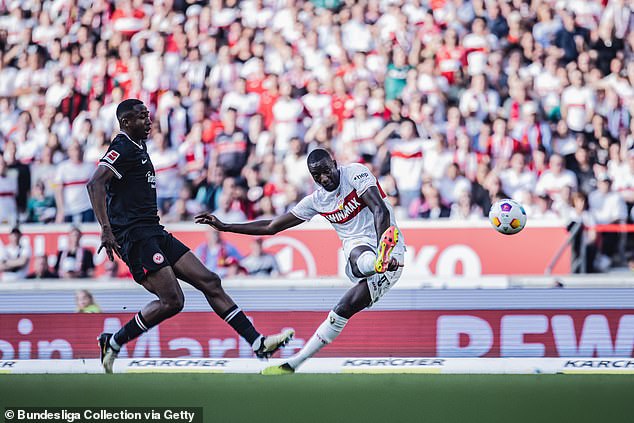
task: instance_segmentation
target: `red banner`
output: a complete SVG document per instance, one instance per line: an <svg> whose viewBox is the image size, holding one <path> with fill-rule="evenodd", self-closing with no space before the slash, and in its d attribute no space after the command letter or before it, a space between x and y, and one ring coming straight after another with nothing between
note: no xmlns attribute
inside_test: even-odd
<svg viewBox="0 0 634 423"><path fill-rule="evenodd" d="M519 234L511 236L501 235L489 227L480 225L475 227L445 222L441 224L406 224L401 227L407 246L406 265L403 277L455 276L462 275L471 277L496 274L543 274L549 263L566 239L567 233L564 227L528 227ZM275 236L267 237L264 242L265 250L276 255L282 274L292 277L315 276L344 276L345 260L341 251L341 243L334 230L327 228L311 229L290 229ZM45 231L36 227L24 228L26 242L30 243L35 255L55 255L59 248L68 242L67 230L53 228ZM206 241L207 229L187 224L168 228L179 239L194 250ZM224 240L232 244L244 255L248 255L251 248L252 237L234 234L222 234ZM81 244L96 251L100 243L100 237L96 227L85 228ZM570 252L568 248L559 260L553 271L554 275L570 273ZM106 259L105 251L95 258L98 269L97 275L103 273L103 264ZM8 235L0 235L0 241L6 244ZM121 268L123 273L126 269L124 264Z"/></svg>
<svg viewBox="0 0 634 423"><path fill-rule="evenodd" d="M387 356L496 357L632 357L634 345L634 310L616 310L545 310L377 311L366 311L353 318L335 342L321 351L319 356L360 357ZM128 314L5 314L0 320L0 359L98 358L96 338L101 331L115 331L134 315ZM127 346L121 357L252 357L251 348L226 324L212 313L192 312L181 314L163 323ZM282 353L286 357L302 347L327 315L323 312L254 312L249 314L257 328L264 333L276 332L285 327L295 327L296 337Z"/></svg>

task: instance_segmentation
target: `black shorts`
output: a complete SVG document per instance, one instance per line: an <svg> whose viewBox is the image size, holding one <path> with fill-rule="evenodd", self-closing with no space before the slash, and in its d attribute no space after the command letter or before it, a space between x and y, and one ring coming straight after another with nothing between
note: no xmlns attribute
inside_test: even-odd
<svg viewBox="0 0 634 423"><path fill-rule="evenodd" d="M138 283L143 282L148 274L155 272L164 267L174 265L190 249L181 242L170 233L165 232L161 235L154 235L147 238L129 242L123 244L121 250L123 260L127 265L134 279Z"/></svg>

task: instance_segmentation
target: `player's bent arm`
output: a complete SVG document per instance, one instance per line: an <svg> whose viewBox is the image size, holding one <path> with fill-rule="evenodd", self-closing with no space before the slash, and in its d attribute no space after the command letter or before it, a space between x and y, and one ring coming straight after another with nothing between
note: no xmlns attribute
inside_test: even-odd
<svg viewBox="0 0 634 423"><path fill-rule="evenodd" d="M288 212L271 220L260 220L244 223L224 223L220 221L214 216L210 214L202 214L196 217L196 222L210 225L220 231L251 235L273 235L302 223L305 221Z"/></svg>
<svg viewBox="0 0 634 423"><path fill-rule="evenodd" d="M104 166L98 166L87 185L87 188L91 203L97 220L103 229L110 228L110 223L107 215L106 200L106 186L115 175L111 170Z"/></svg>
<svg viewBox="0 0 634 423"><path fill-rule="evenodd" d="M361 198L373 213L376 232L377 232L377 242L380 242L381 235L390 227L390 217L389 212L377 187L371 185L361 196Z"/></svg>

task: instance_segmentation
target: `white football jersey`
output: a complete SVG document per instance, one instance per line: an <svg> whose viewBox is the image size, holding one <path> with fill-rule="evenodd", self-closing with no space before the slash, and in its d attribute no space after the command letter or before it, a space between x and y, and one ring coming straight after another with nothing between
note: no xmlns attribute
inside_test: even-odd
<svg viewBox="0 0 634 423"><path fill-rule="evenodd" d="M315 192L301 200L290 212L297 217L307 221L319 213L332 224L343 244L347 255L351 251L350 244L366 243L376 248L377 242L377 236L372 212L360 197L371 187L377 187L386 204L390 214L390 224L395 225L394 213L375 177L366 166L359 164L353 164L340 167L340 185L336 190L329 192L320 186Z"/></svg>

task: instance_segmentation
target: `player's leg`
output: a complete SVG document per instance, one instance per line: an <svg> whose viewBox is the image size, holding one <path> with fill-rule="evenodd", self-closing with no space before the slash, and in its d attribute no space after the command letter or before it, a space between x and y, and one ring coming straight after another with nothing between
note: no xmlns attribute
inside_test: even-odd
<svg viewBox="0 0 634 423"><path fill-rule="evenodd" d="M275 375L292 373L304 362L313 356L325 346L332 342L340 334L350 318L355 314L373 304L382 296L398 281L402 272L402 268L405 248L402 241L394 251L394 257L391 257L389 268L385 274L372 274L363 279L360 278L359 259L372 250L369 246L359 245L350 252L348 264L346 272L351 280L357 282L355 286L348 290L329 314L327 318L319 327L315 333L301 350L280 366L274 366L264 369L263 374L268 375Z"/></svg>
<svg viewBox="0 0 634 423"><path fill-rule="evenodd" d="M125 245L122 250L122 255L136 282L159 298L149 303L115 334L104 333L100 335L99 340L102 362L106 372L111 373L113 363L121 347L164 320L176 314L182 310L184 303L184 296L173 271L160 248L156 236L130 245Z"/></svg>
<svg viewBox="0 0 634 423"><path fill-rule="evenodd" d="M184 296L171 267L165 266L155 272L150 273L139 283L150 292L156 295L158 299L150 302L118 331L113 335L105 333L99 337L103 365L107 373L111 373L114 360L117 356L122 346L135 339L151 328L157 325L166 319L173 316L182 310L184 303Z"/></svg>
<svg viewBox="0 0 634 423"><path fill-rule="evenodd" d="M222 287L219 276L207 269L191 251L187 251L174 263L174 269L177 277L188 283L203 293L213 310L250 344L258 357L263 358L268 358L280 348L288 343L294 335L294 331L289 329L277 334L264 336L260 334L242 310L235 303Z"/></svg>
<svg viewBox="0 0 634 423"><path fill-rule="evenodd" d="M313 356L324 347L334 341L343 330L348 321L352 316L372 304L372 302L367 283L362 281L347 291L337 304L318 328L302 349L298 353L291 357L282 366L271 367L262 372L265 374L278 374L291 373L307 360Z"/></svg>

